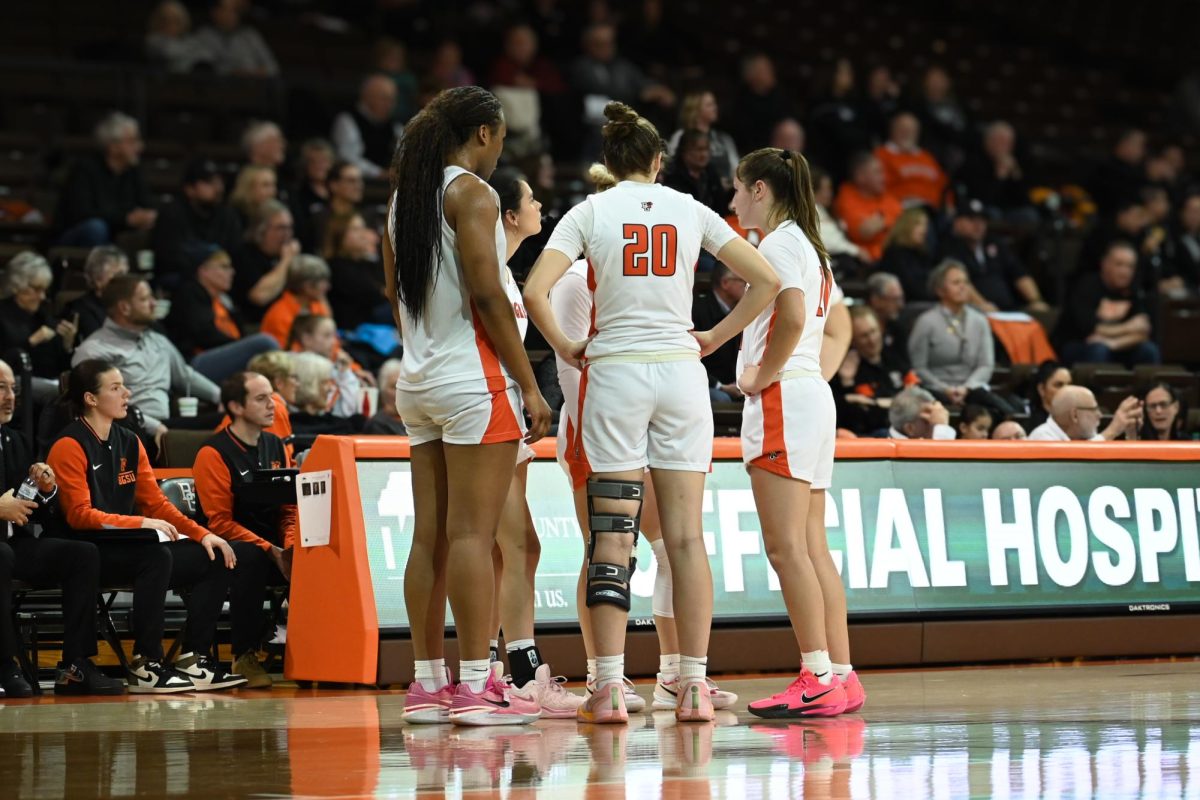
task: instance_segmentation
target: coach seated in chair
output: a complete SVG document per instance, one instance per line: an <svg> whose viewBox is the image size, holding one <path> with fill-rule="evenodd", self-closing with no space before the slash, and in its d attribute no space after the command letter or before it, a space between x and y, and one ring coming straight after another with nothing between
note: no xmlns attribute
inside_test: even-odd
<svg viewBox="0 0 1200 800"><path fill-rule="evenodd" d="M29 523L44 525L59 514L56 479L53 470L45 463L34 463L20 434L8 427L15 409L15 377L10 367L0 360L0 491L0 613L0 685L6 698L30 698L34 692L14 660L20 646L13 623L12 586L14 577L37 588L62 588L63 656L55 685L56 695L105 695L124 694L125 682L102 675L89 658L97 654L96 631L96 599L99 588L100 557L95 544L33 536Z"/></svg>
<svg viewBox="0 0 1200 800"><path fill-rule="evenodd" d="M267 586L285 585L290 579L292 550L297 530L297 511L295 503L281 503L278 495L288 492L293 500L295 483L290 479L277 481L282 491L273 491L275 485L258 480L270 474L264 471L287 469L292 465L281 438L265 430L274 424L275 410L272 385L264 375L243 370L227 378L221 386L222 402L233 422L215 435L199 450L193 468L197 493L210 530L228 541L245 543L254 546L243 554L239 567L248 574L235 582L231 601L233 672L248 679L248 688L269 688L273 683L256 656L262 633L262 610Z"/></svg>
<svg viewBox="0 0 1200 800"><path fill-rule="evenodd" d="M219 617L239 560L250 546L223 540L185 516L163 495L138 436L114 422L126 416L130 395L119 370L111 362L95 359L78 363L69 374L65 396L73 418L50 449L48 463L58 478L61 513L50 534L74 541L93 541L98 549L101 581L108 585L133 585L131 626L136 645L127 678L130 693L163 694L239 687L246 680L229 674L211 656ZM182 642L185 652L171 665L164 661L165 594L171 588L185 591L188 616Z"/></svg>
<svg viewBox="0 0 1200 800"><path fill-rule="evenodd" d="M918 387L911 387L894 396L889 412L890 427L887 433L887 438L902 440L913 439L952 440L957 438L956 431L949 424L949 412L930 392Z"/></svg>

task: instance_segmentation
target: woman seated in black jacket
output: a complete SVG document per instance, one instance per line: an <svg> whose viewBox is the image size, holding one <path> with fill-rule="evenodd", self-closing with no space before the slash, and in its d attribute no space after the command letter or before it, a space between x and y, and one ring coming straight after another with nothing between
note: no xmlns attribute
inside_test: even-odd
<svg viewBox="0 0 1200 800"><path fill-rule="evenodd" d="M352 330L364 323L394 325L384 286L383 266L380 257L380 236L366 225L362 215L353 213L332 216L328 222L322 254L329 266L331 273L328 299L333 315L342 330Z"/></svg>
<svg viewBox="0 0 1200 800"><path fill-rule="evenodd" d="M243 335L243 318L240 310L229 295L234 279L234 270L229 255L215 245L198 243L190 249L195 271L172 295L171 311L167 319L167 327L174 343L195 369L216 383L245 368L248 361L256 355L279 348L274 338L266 334Z"/></svg>
<svg viewBox="0 0 1200 800"><path fill-rule="evenodd" d="M884 243L883 254L874 271L892 273L900 279L907 301L932 301L936 299L929 293L928 280L935 263L926 241L929 228L929 218L922 208L909 208L900 215Z"/></svg>
<svg viewBox="0 0 1200 800"><path fill-rule="evenodd" d="M53 279L53 273L47 261L35 252L27 251L15 255L8 263L0 280L0 329L0 353L16 370L20 363L14 351L23 350L29 354L35 379L34 388L35 401L41 403L57 396L59 375L69 367L78 332L76 319L56 319L47 298Z"/></svg>

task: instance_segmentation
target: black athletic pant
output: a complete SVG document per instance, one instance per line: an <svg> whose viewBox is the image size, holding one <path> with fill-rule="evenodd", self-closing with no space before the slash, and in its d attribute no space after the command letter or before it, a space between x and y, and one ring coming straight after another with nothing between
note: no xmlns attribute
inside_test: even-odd
<svg viewBox="0 0 1200 800"><path fill-rule="evenodd" d="M186 596L187 622L182 642L183 653L207 654L211 652L221 609L228 595L237 570L242 569L241 561L254 546L242 543L232 543L237 563L234 571L227 568L222 553L214 548L214 558L210 559L204 547L191 539L181 539L168 545L173 561L170 588Z"/></svg>
<svg viewBox="0 0 1200 800"><path fill-rule="evenodd" d="M172 553L169 545L148 542L130 543L106 542L99 544L101 584L107 586L133 586L133 600L131 624L135 638L133 655L161 661L164 624L164 610L165 600L172 573Z"/></svg>
<svg viewBox="0 0 1200 800"><path fill-rule="evenodd" d="M0 543L0 663L16 657L19 648L12 616L12 580L19 579L39 588L61 587L63 622L63 661L68 664L75 659L94 656L97 652L96 608L100 569L100 556L96 546L88 542L42 538L20 535Z"/></svg>
<svg viewBox="0 0 1200 800"><path fill-rule="evenodd" d="M231 603L232 651L235 658L257 649L261 642L264 622L263 608L268 586L286 585L286 580L265 550L251 543L236 541L230 543L235 551L238 566L234 576L230 599Z"/></svg>

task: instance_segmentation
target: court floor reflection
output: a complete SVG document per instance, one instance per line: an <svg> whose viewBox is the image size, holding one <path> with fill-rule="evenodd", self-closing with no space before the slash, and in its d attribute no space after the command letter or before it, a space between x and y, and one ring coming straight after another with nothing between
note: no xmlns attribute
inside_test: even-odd
<svg viewBox="0 0 1200 800"><path fill-rule="evenodd" d="M404 696L398 692L323 692L277 690L273 693L57 702L53 698L0 703L0 798L181 797L453 797L464 795L516 798L905 798L1200 797L1200 662L1054 669L970 669L867 675L869 704L864 714L791 723L765 723L742 713L722 712L713 725L677 725L669 711L635 716L628 727L578 725L572 721L543 721L532 727L477 729L405 726L400 720ZM728 682L745 698L764 694L779 681Z"/></svg>

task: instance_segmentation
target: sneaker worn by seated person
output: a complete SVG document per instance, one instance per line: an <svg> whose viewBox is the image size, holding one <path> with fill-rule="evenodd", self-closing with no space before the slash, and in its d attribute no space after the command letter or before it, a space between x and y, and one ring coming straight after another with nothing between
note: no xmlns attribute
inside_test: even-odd
<svg viewBox="0 0 1200 800"><path fill-rule="evenodd" d="M0 669L0 686L3 690L3 696L9 699L21 699L33 697L33 688L25 678L16 662L10 659ZM7 621L0 621L0 624L7 624Z"/></svg>
<svg viewBox="0 0 1200 800"><path fill-rule="evenodd" d="M158 661L136 656L129 666L128 677L128 691L132 694L166 694L195 691L195 686L190 679L174 669Z"/></svg>
<svg viewBox="0 0 1200 800"><path fill-rule="evenodd" d="M199 655L189 652L181 655L174 664L174 669L190 680L197 691L207 691L229 689L245 686L248 682L246 677L226 672L220 663L206 655Z"/></svg>
<svg viewBox="0 0 1200 800"><path fill-rule="evenodd" d="M72 696L107 696L122 695L126 693L126 682L118 678L111 678L105 675L87 658L77 658L69 663L60 662L54 687L55 695Z"/></svg>
<svg viewBox="0 0 1200 800"><path fill-rule="evenodd" d="M272 679L263 666L255 652L248 651L237 658L231 669L233 675L247 678L246 689L272 688L273 683Z"/></svg>

